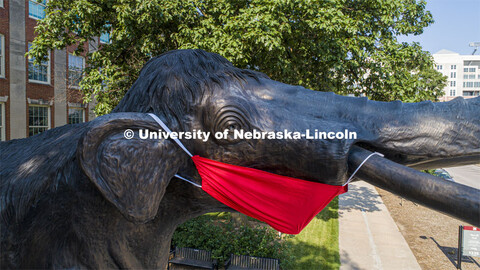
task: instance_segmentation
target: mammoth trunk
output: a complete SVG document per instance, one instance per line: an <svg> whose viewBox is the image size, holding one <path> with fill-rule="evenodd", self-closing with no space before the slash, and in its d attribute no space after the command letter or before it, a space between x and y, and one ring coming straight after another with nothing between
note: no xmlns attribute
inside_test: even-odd
<svg viewBox="0 0 480 270"><path fill-rule="evenodd" d="M381 152L384 151L386 158L405 165L419 169L427 169L445 167L456 165L480 163L480 98L466 100L458 99L448 102L440 102L436 103L428 102L415 103L411 104L398 102L392 102L388 103L363 100L365 113L356 115L358 123L367 135L365 141L360 137L356 144L367 149Z"/></svg>
<svg viewBox="0 0 480 270"><path fill-rule="evenodd" d="M429 175L393 162L389 160L375 156L363 165L356 175L359 178L381 188L397 194L403 197L454 217L468 222L476 226L480 226L480 190L454 182L446 181L440 178ZM361 164L370 153L369 151L362 149L358 147L354 147L350 153L348 161L350 173Z"/></svg>

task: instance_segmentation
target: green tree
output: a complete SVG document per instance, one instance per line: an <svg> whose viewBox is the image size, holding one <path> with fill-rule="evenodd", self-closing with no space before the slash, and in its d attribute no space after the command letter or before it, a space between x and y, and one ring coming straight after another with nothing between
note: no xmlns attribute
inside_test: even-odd
<svg viewBox="0 0 480 270"><path fill-rule="evenodd" d="M340 94L364 94L371 99L387 101L399 99L406 101L434 100L440 95L446 79L433 68L433 60L430 54L422 50L418 43L398 43L398 35L421 34L424 28L434 22L431 13L425 10L425 1L407 0L205 0L49 0L46 11L47 15L37 26L37 34L30 54L40 61L49 49L61 49L73 44L80 44L77 51L85 50L83 45L105 32L110 33L111 43L102 45L100 50L88 53L85 75L80 85L88 102L94 95L98 103L96 114L108 113L118 102L136 79L142 66L151 57L173 49L198 48L222 55L239 67L253 69L266 73L272 79L321 91L333 91Z"/></svg>

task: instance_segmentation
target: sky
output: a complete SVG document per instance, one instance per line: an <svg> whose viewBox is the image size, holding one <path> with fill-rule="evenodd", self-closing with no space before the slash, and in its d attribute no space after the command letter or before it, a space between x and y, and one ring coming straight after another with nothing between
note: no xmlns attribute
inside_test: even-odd
<svg viewBox="0 0 480 270"><path fill-rule="evenodd" d="M462 54L472 54L474 48L469 46L469 42L480 42L480 0L426 0L427 4L426 9L432 13L435 22L428 27L424 29L423 34L416 36L411 35L407 36L402 36L397 39L402 42L419 42L423 49L433 54L442 49L446 49L452 51ZM480 46L475 54L480 56Z"/></svg>

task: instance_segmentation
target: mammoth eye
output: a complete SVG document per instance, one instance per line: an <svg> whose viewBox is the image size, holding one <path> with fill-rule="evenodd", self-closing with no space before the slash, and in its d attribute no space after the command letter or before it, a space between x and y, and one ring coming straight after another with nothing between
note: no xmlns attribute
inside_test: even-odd
<svg viewBox="0 0 480 270"><path fill-rule="evenodd" d="M220 143L234 143L240 140L234 136L236 130L249 130L249 126L246 121L244 117L239 113L234 111L230 111L221 115L216 122L215 132L221 132L227 135L222 139L216 140Z"/></svg>
<svg viewBox="0 0 480 270"><path fill-rule="evenodd" d="M230 121L228 124L227 130L228 128L228 130L234 132L232 131L237 130L241 129L241 127L238 123Z"/></svg>
<svg viewBox="0 0 480 270"><path fill-rule="evenodd" d="M219 130L217 131L223 132L228 131L227 136L224 140L226 139L226 142L233 142L237 141L234 136L235 130L239 130L244 129L244 128L241 122L239 122L239 119L235 119L231 117L227 117L230 119L225 119L221 125L219 126Z"/></svg>

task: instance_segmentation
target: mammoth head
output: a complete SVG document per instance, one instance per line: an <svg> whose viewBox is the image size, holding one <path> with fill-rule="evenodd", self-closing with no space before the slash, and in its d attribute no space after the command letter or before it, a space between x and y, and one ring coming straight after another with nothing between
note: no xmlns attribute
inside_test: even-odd
<svg viewBox="0 0 480 270"><path fill-rule="evenodd" d="M173 131L199 131L211 133L209 139L182 140L183 144L194 154L225 163L254 168L282 175L335 185L343 185L348 178L352 165L347 161L355 146L384 153L386 158L401 164L424 169L456 164L478 163L480 151L480 98L468 100L458 99L445 103L424 102L409 104L398 102L377 102L362 98L346 97L328 93L312 91L299 86L293 86L274 81L261 73L237 68L221 56L199 50L180 50L166 53L149 61L142 70L138 79L111 114L98 120L98 125L86 135L81 145L80 157L83 168L107 199L119 207L123 214L140 221L150 220L155 214L171 178L177 173L200 183L200 179L193 164L182 150L170 140L127 140L123 138L124 129L132 129L135 133L142 128L158 132L159 126L144 113L153 113L163 120ZM236 131L283 134L282 138L241 139L234 135ZM319 132L345 133L356 132L355 136L338 138L308 139L307 131L312 137ZM305 135L298 138L288 137L288 132L299 132ZM227 136L221 139L214 138L213 134L226 131ZM200 191L194 196L205 196Z"/></svg>

